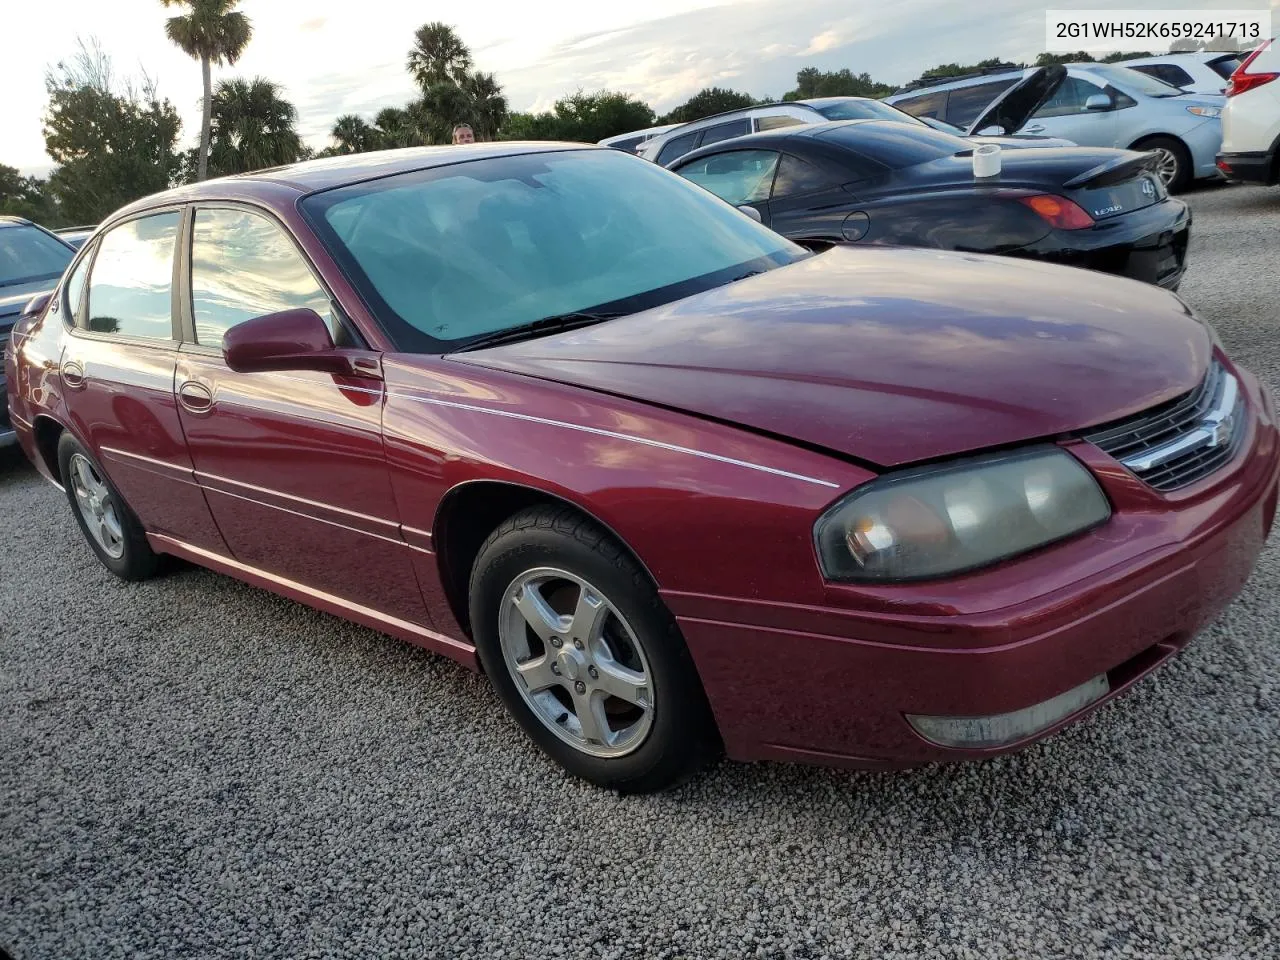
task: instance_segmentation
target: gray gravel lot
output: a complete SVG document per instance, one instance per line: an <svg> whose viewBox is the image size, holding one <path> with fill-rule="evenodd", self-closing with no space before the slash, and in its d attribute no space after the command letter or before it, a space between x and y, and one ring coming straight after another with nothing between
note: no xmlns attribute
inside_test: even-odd
<svg viewBox="0 0 1280 960"><path fill-rule="evenodd" d="M0 462L5 541L0 556L0 941L18 960L194 957L985 958L1280 957L1280 538L1274 538L1244 595L1176 661L1088 721L1022 754L978 765L866 775L779 765L724 765L666 796L624 799L568 779L522 740L484 681L445 660L210 573L190 568L141 586L117 583L91 558L60 495L11 454ZM1227 347L1280 393L1280 189L1228 187L1194 193L1195 235L1184 295L1216 324Z"/></svg>

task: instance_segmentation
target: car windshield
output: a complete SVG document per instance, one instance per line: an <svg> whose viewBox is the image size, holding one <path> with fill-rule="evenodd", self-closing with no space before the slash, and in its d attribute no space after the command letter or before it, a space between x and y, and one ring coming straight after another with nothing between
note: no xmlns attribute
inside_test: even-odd
<svg viewBox="0 0 1280 960"><path fill-rule="evenodd" d="M1136 70L1120 66L1105 64L1089 64L1088 73L1130 94L1136 94L1156 98L1179 96L1184 92L1176 87Z"/></svg>
<svg viewBox="0 0 1280 960"><path fill-rule="evenodd" d="M40 229L32 226L20 224L0 227L0 288L45 280L54 280L60 277L75 254L73 250Z"/></svg>
<svg viewBox="0 0 1280 960"><path fill-rule="evenodd" d="M825 103L812 104L823 116L830 120L880 119L921 125L921 120L894 107L877 100L851 98Z"/></svg>
<svg viewBox="0 0 1280 960"><path fill-rule="evenodd" d="M617 315L654 307L804 257L806 252L690 182L655 165L616 150L592 149L517 155L452 164L315 193L301 202L303 211L402 350L445 353L471 340L565 314Z"/></svg>

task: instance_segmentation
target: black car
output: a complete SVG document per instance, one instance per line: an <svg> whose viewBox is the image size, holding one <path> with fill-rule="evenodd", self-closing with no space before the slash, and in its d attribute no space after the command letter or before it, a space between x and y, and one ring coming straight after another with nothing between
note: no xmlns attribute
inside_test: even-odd
<svg viewBox="0 0 1280 960"><path fill-rule="evenodd" d="M974 175L972 142L923 126L876 120L856 120L790 127L739 138L694 151L671 164L670 168L735 205L752 207L766 226L814 250L841 243L891 244L1026 257L1106 271L1176 289L1184 272L1191 217L1185 203L1170 197L1155 170L1154 154L1103 148L1030 148L1002 151L1000 174L979 179Z"/></svg>
<svg viewBox="0 0 1280 960"><path fill-rule="evenodd" d="M7 351L11 330L26 304L35 296L53 289L75 254L74 248L53 234L27 220L18 217L0 216L0 353ZM11 445L16 439L9 417L4 369L0 369L0 447Z"/></svg>

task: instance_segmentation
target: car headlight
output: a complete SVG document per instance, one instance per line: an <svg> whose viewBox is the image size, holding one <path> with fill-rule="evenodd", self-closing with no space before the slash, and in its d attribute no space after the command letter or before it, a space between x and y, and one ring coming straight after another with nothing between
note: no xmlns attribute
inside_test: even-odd
<svg viewBox="0 0 1280 960"><path fill-rule="evenodd" d="M940 577L989 565L1073 535L1105 522L1111 516L1109 503L1091 473L1073 457L1057 447L1040 446L1016 452L983 456L936 467L915 469L877 479L856 490L826 511L816 524L814 534L824 576L831 580L900 581Z"/></svg>
<svg viewBox="0 0 1280 960"><path fill-rule="evenodd" d="M1217 107L1201 106L1187 106L1186 110L1190 113L1197 116L1208 118L1217 118L1221 116L1221 108Z"/></svg>

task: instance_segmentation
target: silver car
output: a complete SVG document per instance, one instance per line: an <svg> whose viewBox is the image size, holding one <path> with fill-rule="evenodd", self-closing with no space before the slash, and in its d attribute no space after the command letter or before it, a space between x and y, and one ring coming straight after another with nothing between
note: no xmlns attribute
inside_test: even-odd
<svg viewBox="0 0 1280 960"><path fill-rule="evenodd" d="M1210 94L1190 94L1134 70L1110 64L1085 63L981 75L899 92L884 101L918 117L931 117L966 126L968 133L1018 133L1060 137L1081 145L1153 151L1159 156L1159 174L1172 193L1184 188L1194 179L1220 176L1214 161L1222 139L1221 116L1226 97ZM964 105L962 115L952 109L952 100ZM974 109L973 103L980 98L987 105Z"/></svg>

